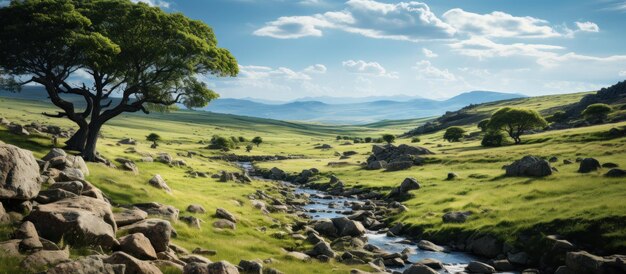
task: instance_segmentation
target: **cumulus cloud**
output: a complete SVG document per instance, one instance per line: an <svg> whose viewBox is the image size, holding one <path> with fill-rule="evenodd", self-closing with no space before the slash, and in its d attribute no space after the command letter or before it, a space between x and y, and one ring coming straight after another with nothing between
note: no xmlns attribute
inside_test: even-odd
<svg viewBox="0 0 626 274"><path fill-rule="evenodd" d="M483 37L472 37L472 38L450 44L450 47L455 51L463 55L481 58L502 57L512 56L516 55L538 57L542 57L553 54L552 52L556 50L561 50L565 48L559 46L540 44L528 44L524 43L504 44L497 43Z"/></svg>
<svg viewBox="0 0 626 274"><path fill-rule="evenodd" d="M327 68L325 65L321 64L315 64L304 69L304 72L314 74L323 74L327 72Z"/></svg>
<svg viewBox="0 0 626 274"><path fill-rule="evenodd" d="M579 31L588 32L599 32L599 26L596 24L592 22L586 21L588 22L575 22L576 25Z"/></svg>
<svg viewBox="0 0 626 274"><path fill-rule="evenodd" d="M397 73L393 72L389 72L381 65L377 62L368 62L361 60L348 60L343 62L342 63L343 67L349 72L359 74L374 76L394 78L398 78Z"/></svg>
<svg viewBox="0 0 626 274"><path fill-rule="evenodd" d="M434 58L438 57L438 54L437 54L430 50L426 48L422 48L422 53L423 53L425 57L430 58Z"/></svg>
<svg viewBox="0 0 626 274"><path fill-rule="evenodd" d="M290 80L311 80L311 77L307 74L303 72L297 72L291 69L284 67L273 68L264 66L253 66L255 65L244 66L240 65L239 67L240 71L239 76L240 78L249 79L261 79L268 78Z"/></svg>
<svg viewBox="0 0 626 274"><path fill-rule="evenodd" d="M349 0L346 4L346 9L339 11L334 11L306 16L286 16L267 23L265 26L254 31L254 35L271 37L281 39L293 39L312 36L316 37L323 36L324 31L331 29L357 34L371 38L416 41L423 39L435 39L449 38L455 33L454 29L436 16L425 3L417 2L401 2L394 4L383 3L372 0Z"/></svg>
<svg viewBox="0 0 626 274"><path fill-rule="evenodd" d="M490 37L497 37L534 38L541 38L558 37L562 35L549 25L548 21L528 16L520 17L514 16L505 12L497 11L487 14L479 14L465 11L456 7L444 13L442 17L446 23L450 25L460 32L472 35L476 35Z"/></svg>
<svg viewBox="0 0 626 274"><path fill-rule="evenodd" d="M417 71L417 78L420 79L440 81L455 81L457 80L456 76L452 73L447 70L449 69L440 69L434 66L430 61L426 60L422 60L417 62L413 69Z"/></svg>

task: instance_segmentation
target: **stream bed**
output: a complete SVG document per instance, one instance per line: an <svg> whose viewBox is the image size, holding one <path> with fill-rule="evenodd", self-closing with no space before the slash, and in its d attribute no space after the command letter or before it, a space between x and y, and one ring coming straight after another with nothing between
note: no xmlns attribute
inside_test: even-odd
<svg viewBox="0 0 626 274"><path fill-rule="evenodd" d="M368 230L365 235L368 243L378 247L390 253L400 253L407 248L411 251L408 258L410 262L416 262L427 258L439 260L444 264L444 268L438 272L443 273L452 273L463 272L468 263L472 261L484 261L468 253L462 252L437 252L427 251L419 249L415 243L407 244L407 239L400 236L390 237L385 233L380 233ZM295 185L296 189L295 193L308 194L310 203L302 207L305 211L307 215L314 219L346 217L342 212L348 212L352 211L350 203L362 201L354 198L335 196L330 199L325 199L320 197L329 196L325 192ZM253 165L248 162L239 162L238 164L245 172L249 173L254 171ZM411 265L408 264L403 267L393 268L387 268L396 271L402 271ZM499 272L498 273L514 274L517 272ZM294 185L288 182L282 182L287 184Z"/></svg>

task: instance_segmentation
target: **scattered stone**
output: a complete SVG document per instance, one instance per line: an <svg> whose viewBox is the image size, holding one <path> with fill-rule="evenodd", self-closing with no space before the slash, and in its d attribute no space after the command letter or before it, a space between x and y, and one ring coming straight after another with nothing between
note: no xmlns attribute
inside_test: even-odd
<svg viewBox="0 0 626 274"><path fill-rule="evenodd" d="M423 264L418 263L412 265L404 271L403 270L402 274L438 274L438 272L430 267Z"/></svg>
<svg viewBox="0 0 626 274"><path fill-rule="evenodd" d="M194 204L187 206L187 211L191 213L199 213L203 214L207 212L206 211L201 205Z"/></svg>
<svg viewBox="0 0 626 274"><path fill-rule="evenodd" d="M449 212L445 213L442 217L443 222L446 223L462 223L466 222L467 218L472 214L469 210L464 212Z"/></svg>
<svg viewBox="0 0 626 274"><path fill-rule="evenodd" d="M490 273L496 273L496 270L491 266L481 262L475 261L471 261L466 268L467 271L471 273L481 273L485 274Z"/></svg>
<svg viewBox="0 0 626 274"><path fill-rule="evenodd" d="M344 236L359 237L364 235L366 231L364 227L361 222L351 220L345 217L340 217L331 219L332 222L337 229L339 236Z"/></svg>
<svg viewBox="0 0 626 274"><path fill-rule="evenodd" d="M563 164L567 165L572 164L574 163L570 160L566 159L564 161L563 159Z"/></svg>
<svg viewBox="0 0 626 274"><path fill-rule="evenodd" d="M599 170L601 167L599 161L593 158L584 158L580 163L580 164L578 172L581 173L588 173L590 172Z"/></svg>
<svg viewBox="0 0 626 274"><path fill-rule="evenodd" d="M389 197L398 198L402 198L407 196L409 191L418 189L421 187L417 180L413 178L405 178L404 180L399 187L395 188L389 193Z"/></svg>
<svg viewBox="0 0 626 274"><path fill-rule="evenodd" d="M125 274L161 274L162 272L155 266L148 262L139 260L133 257L126 253L120 251L114 253L109 257L103 260L105 263L114 264L122 264L126 266Z"/></svg>
<svg viewBox="0 0 626 274"><path fill-rule="evenodd" d="M213 227L223 229L236 229L236 224L228 220L224 219L218 219L213 223Z"/></svg>
<svg viewBox="0 0 626 274"><path fill-rule="evenodd" d="M49 274L120 274L125 272L127 266L120 264L112 264L104 263L100 257L96 256L90 256L88 257L83 257L71 262L67 262L59 264L52 268L49 269L44 273Z"/></svg>
<svg viewBox="0 0 626 274"><path fill-rule="evenodd" d="M315 256L323 255L328 257L333 259L336 255L329 244L328 243L324 241L319 241L314 247L310 255Z"/></svg>
<svg viewBox="0 0 626 274"><path fill-rule="evenodd" d="M292 251L287 253L287 257L291 258L296 260L303 261L307 262L311 260L310 256L307 255L303 253L299 252Z"/></svg>
<svg viewBox="0 0 626 274"><path fill-rule="evenodd" d="M131 138L125 138L118 141L118 144L125 145L136 145L137 143L137 141Z"/></svg>
<svg viewBox="0 0 626 274"><path fill-rule="evenodd" d="M209 256L213 256L217 254L217 251L213 250L209 250L198 247L199 248L195 248L192 252L194 254L205 255Z"/></svg>
<svg viewBox="0 0 626 274"><path fill-rule="evenodd" d="M153 260L157 259L157 255L149 239L141 233L135 233L123 237L119 239L120 246L119 250L131 255L136 258L143 260Z"/></svg>
<svg viewBox="0 0 626 274"><path fill-rule="evenodd" d="M525 156L520 160L516 161L506 167L506 176L520 176L541 177L548 176L552 174L552 170L550 164L545 160L538 157L532 156Z"/></svg>
<svg viewBox="0 0 626 274"><path fill-rule="evenodd" d="M239 266L243 271L244 273L251 274L263 274L263 266L261 263L254 261L242 260L239 262Z"/></svg>
<svg viewBox="0 0 626 274"><path fill-rule="evenodd" d="M626 177L626 170L614 168L614 169L609 170L605 175L607 177L612 177L616 178L621 177Z"/></svg>
<svg viewBox="0 0 626 274"><path fill-rule="evenodd" d="M151 202L153 203L148 203L134 204L134 206L144 211L150 215L156 215L161 216L170 220L174 221L178 220L179 210L173 206L160 204L161 203Z"/></svg>
<svg viewBox="0 0 626 274"><path fill-rule="evenodd" d="M59 189L67 191L77 195L81 195L83 189L83 185L82 182L78 181L70 181L68 182L57 182L53 184L49 187L49 190Z"/></svg>
<svg viewBox="0 0 626 274"><path fill-rule="evenodd" d="M607 162L609 163L604 163L600 166L603 168L617 168L619 165L615 163Z"/></svg>
<svg viewBox="0 0 626 274"><path fill-rule="evenodd" d="M69 249L59 250L54 251L44 250L38 251L28 256L24 259L20 265L23 268L29 270L29 272L35 272L47 266L55 265L69 260Z"/></svg>
<svg viewBox="0 0 626 274"><path fill-rule="evenodd" d="M420 240L417 245L420 249L429 251L438 252L445 252L446 250L446 248L437 245L429 241L425 240Z"/></svg>
<svg viewBox="0 0 626 274"><path fill-rule="evenodd" d="M212 263L208 265L208 272L211 274L239 274L239 272L238 268L226 261L220 261L218 262Z"/></svg>
<svg viewBox="0 0 626 274"><path fill-rule="evenodd" d="M196 217L192 216L180 216L179 219L180 220L186 223L191 227L193 228L200 229L201 227L201 223L202 221Z"/></svg>
<svg viewBox="0 0 626 274"><path fill-rule="evenodd" d="M49 161L55 158L62 157L60 158L65 158L67 157L67 153L62 149L58 148L53 148L41 159L44 161Z"/></svg>
<svg viewBox="0 0 626 274"><path fill-rule="evenodd" d="M37 196L41 188L39 181L39 166L36 160L30 151L22 149L12 145L0 144L0 198L3 199L29 200Z"/></svg>
<svg viewBox="0 0 626 274"><path fill-rule="evenodd" d="M159 153L156 158L155 160L158 162L166 164L171 164L173 160L173 159L170 154L164 153Z"/></svg>
<svg viewBox="0 0 626 274"><path fill-rule="evenodd" d="M169 243L173 233L173 229L169 221L158 219L147 219L137 223L123 227L119 230L126 232L130 234L137 233L141 233L148 238L154 249L157 253L160 252L167 251Z"/></svg>
<svg viewBox="0 0 626 274"><path fill-rule="evenodd" d="M171 190L163 178L159 174L155 174L149 181L149 184L157 188L162 189L169 193L171 193Z"/></svg>
<svg viewBox="0 0 626 274"><path fill-rule="evenodd" d="M237 223L237 218L231 213L225 209L221 208L217 208L216 211L216 216L219 218L228 220L234 223Z"/></svg>

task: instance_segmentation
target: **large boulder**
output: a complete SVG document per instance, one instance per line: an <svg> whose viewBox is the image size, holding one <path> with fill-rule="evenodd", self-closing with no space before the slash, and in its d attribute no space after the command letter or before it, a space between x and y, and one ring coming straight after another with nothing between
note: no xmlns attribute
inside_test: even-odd
<svg viewBox="0 0 626 274"><path fill-rule="evenodd" d="M38 251L29 255L21 262L20 266L24 269L29 270L26 272L35 272L39 270L48 266L52 266L69 260L69 249L63 250L44 250Z"/></svg>
<svg viewBox="0 0 626 274"><path fill-rule="evenodd" d="M603 176L615 178L626 177L626 170L615 168L614 168L610 170Z"/></svg>
<svg viewBox="0 0 626 274"><path fill-rule="evenodd" d="M576 252L568 252L566 255L566 265L572 274L591 274L626 273L626 255L616 255L605 257L596 256L585 251L580 251Z"/></svg>
<svg viewBox="0 0 626 274"><path fill-rule="evenodd" d="M237 218L231 213L225 209L221 208L217 208L216 211L216 216L219 218L228 220L234 223L237 223Z"/></svg>
<svg viewBox="0 0 626 274"><path fill-rule="evenodd" d="M104 201L84 196L79 196L50 203L36 206L26 219L34 224L40 236L46 239L58 242L62 239L67 243L77 246L94 245L99 245L106 249L109 249L118 245L115 234L117 228L110 205Z"/></svg>
<svg viewBox="0 0 626 274"><path fill-rule="evenodd" d="M237 267L233 265L226 261L218 261L220 262L211 263L207 266L209 274L239 274L239 271Z"/></svg>
<svg viewBox="0 0 626 274"><path fill-rule="evenodd" d="M593 158L584 158L580 163L579 169L578 172L583 173L588 173L590 172L599 170L601 167L599 161Z"/></svg>
<svg viewBox="0 0 626 274"><path fill-rule="evenodd" d="M55 158L62 157L62 158L66 158L67 156L67 154L63 149L59 148L53 148L41 159L44 161L49 161Z"/></svg>
<svg viewBox="0 0 626 274"><path fill-rule="evenodd" d="M171 189L170 188L162 177L158 174L154 175L149 181L149 184L157 188L162 189L169 193L171 193Z"/></svg>
<svg viewBox="0 0 626 274"><path fill-rule="evenodd" d="M467 211L463 212L449 212L445 213L442 217L443 222L446 223L464 223L467 219L472 213L473 212Z"/></svg>
<svg viewBox="0 0 626 274"><path fill-rule="evenodd" d="M29 200L37 196L41 188L39 180L39 166L31 151L24 150L12 145L0 144L0 199L6 199Z"/></svg>
<svg viewBox="0 0 626 274"><path fill-rule="evenodd" d="M331 219L338 232L339 232L339 236L344 236L359 237L364 235L366 231L364 227L361 222L351 220L345 217L340 217Z"/></svg>
<svg viewBox="0 0 626 274"><path fill-rule="evenodd" d="M506 176L520 176L541 177L548 176L552 174L552 169L548 161L534 156L526 156L521 159L514 162L506 167Z"/></svg>
<svg viewBox="0 0 626 274"><path fill-rule="evenodd" d="M314 247L310 255L314 256L318 256L322 255L326 256L330 258L334 258L336 255L329 244L328 243L324 241L319 241Z"/></svg>
<svg viewBox="0 0 626 274"><path fill-rule="evenodd" d="M90 256L86 257L83 257L76 260L59 264L52 268L49 269L44 273L49 274L120 274L125 272L126 266L122 264L112 264L104 263L101 257L95 256Z"/></svg>
<svg viewBox="0 0 626 274"><path fill-rule="evenodd" d="M423 264L421 264L417 263L419 264L414 264L402 272L402 274L438 274L438 272L430 267Z"/></svg>
<svg viewBox="0 0 626 274"><path fill-rule="evenodd" d="M187 211L191 213L206 213L206 210L200 205L194 204L187 206Z"/></svg>
<svg viewBox="0 0 626 274"><path fill-rule="evenodd" d="M468 249L472 251L472 253L483 256L489 258L494 258L502 253L502 242L495 238L486 234L485 236L480 237L470 240L468 245Z"/></svg>
<svg viewBox="0 0 626 274"><path fill-rule="evenodd" d="M144 234L140 233L135 233L123 237L119 239L120 247L119 245L119 250L127 253L131 255L136 258L143 260L153 260L157 259L157 255L150 241Z"/></svg>
<svg viewBox="0 0 626 274"><path fill-rule="evenodd" d="M173 229L169 221L158 219L147 219L137 223L120 228L120 231L125 232L129 234L138 233L142 234L148 238L153 247L156 252L163 252L168 250L168 246L173 233Z"/></svg>
<svg viewBox="0 0 626 274"><path fill-rule="evenodd" d="M429 241L425 240L420 240L417 245L420 249L429 251L438 252L442 252L446 251L446 248L443 247L435 244Z"/></svg>
<svg viewBox="0 0 626 274"><path fill-rule="evenodd" d="M169 205L165 205L154 202L146 203L134 204L134 206L142 210L151 215L155 215L163 217L168 219L174 221L178 220L179 210L173 206Z"/></svg>
<svg viewBox="0 0 626 274"><path fill-rule="evenodd" d="M416 190L420 188L420 184L419 183L416 179L412 178L405 178L401 185L395 188L389 193L389 197L394 198L399 198L406 197L411 190Z"/></svg>
<svg viewBox="0 0 626 274"><path fill-rule="evenodd" d="M109 257L102 260L106 263L111 264L122 264L126 266L124 274L162 274L162 272L155 266L148 262L139 260L123 252L115 252Z"/></svg>
<svg viewBox="0 0 626 274"><path fill-rule="evenodd" d="M114 213L114 219L117 225L120 226L124 226L139 222L146 219L148 215L145 211L137 209L127 209L123 211L118 213Z"/></svg>
<svg viewBox="0 0 626 274"><path fill-rule="evenodd" d="M467 271L471 273L481 273L483 274L496 273L496 270L491 266L481 262L475 261L471 261L466 268Z"/></svg>
<svg viewBox="0 0 626 274"><path fill-rule="evenodd" d="M78 195L74 193L61 189L50 189L46 190L40 191L38 195L35 199L35 201L41 204L46 204L51 203L68 198L77 197Z"/></svg>
<svg viewBox="0 0 626 274"><path fill-rule="evenodd" d="M332 220L328 219L321 219L316 222L313 229L323 235L330 237L335 237L338 235L338 231L334 224Z"/></svg>
<svg viewBox="0 0 626 274"><path fill-rule="evenodd" d="M1 202L0 203L0 224L3 224L10 223L11 219L9 213L8 215L4 208Z"/></svg>

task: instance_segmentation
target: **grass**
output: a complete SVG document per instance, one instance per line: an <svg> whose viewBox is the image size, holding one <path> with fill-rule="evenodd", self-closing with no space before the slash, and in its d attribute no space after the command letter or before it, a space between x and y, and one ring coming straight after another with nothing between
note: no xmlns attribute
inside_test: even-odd
<svg viewBox="0 0 626 274"><path fill-rule="evenodd" d="M293 173L315 167L325 175L336 174L347 186L370 188L385 192L398 185L407 177L416 177L422 186L405 204L410 210L390 220L410 225L416 234L437 239L449 239L457 234L492 233L513 244L518 234L533 231L556 233L581 239L581 244L598 243L608 252L626 250L626 209L622 202L626 196L626 185L623 180L603 177L602 173L576 174L577 164L564 165L561 160L592 156L603 162L612 162L626 167L626 138L609 139L604 133L612 127L624 127L626 123L611 124L547 132L525 136L521 145L496 148L482 148L478 139L452 143L443 142L443 131L420 136L421 142L410 144L411 139L398 139L397 143L423 146L435 152L428 160L426 165L396 172L368 171L361 167L371 150L371 144L342 145L345 141L334 140L337 135L359 137L378 137L385 133L400 134L429 119L420 119L382 122L360 126L330 126L283 122L271 120L201 112L182 111L167 114L155 113L147 116L138 114L121 115L103 128L103 137L98 143L99 151L109 159L120 157L138 160L141 156L124 152L128 146L115 145L119 139L129 137L139 140L136 151L149 153L166 152L187 162L187 168L171 167L158 163L137 163L141 174L135 176L124 171L108 169L96 164L88 164L92 173L88 179L101 189L116 203L158 202L175 206L183 211L191 203L203 205L210 213L195 215L204 221L201 230L192 229L180 222L174 224L179 236L174 242L188 249L200 247L219 251L211 260L227 260L236 264L242 259L259 259L274 258L278 262L268 265L287 273L344 273L355 267L332 262L328 264L295 262L285 257L283 249L307 250L306 243L289 239L274 239L271 234L285 229L294 220L290 216L279 214L263 215L252 207L247 196L260 189L276 194L272 183L256 181L251 184L220 183L213 179L186 177L189 168L214 174L222 170L237 170L232 164L199 156L189 158L174 155L194 151L208 157L222 154L197 143L202 140L207 141L215 134L226 136L263 137L264 143L246 154L244 144L229 153L245 155L303 155L303 159L255 163L262 168L278 167ZM23 124L36 121L70 127L68 120L45 118L39 113L55 111L46 103L0 98L0 116ZM552 165L560 170L553 175L542 179L504 177L501 167L528 154L546 157L557 156L560 161ZM533 108L545 114L564 104L575 102L586 93L528 98L481 105L472 110L486 115L506 104ZM0 140L32 150L38 158L49 150L50 141L44 136L15 137L0 126ZM236 231L223 231L212 228L213 214L216 207L224 207L241 219ZM465 224L442 224L441 217L446 211L470 210L474 213ZM149 186L146 181L155 174L161 174L173 191L171 195ZM164 139L158 149L151 149L145 138L151 132L157 133ZM349 159L340 160L336 154L350 150L358 152ZM460 177L452 181L445 180L448 172L456 172ZM314 149L318 144L329 144L334 148L326 150ZM472 123L464 126L468 132L479 131ZM331 166L327 164L345 160L349 165ZM322 177L318 182L326 182L328 178ZM368 266L356 266L366 271Z"/></svg>

